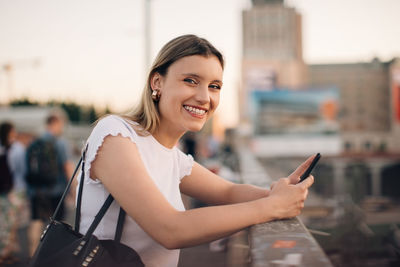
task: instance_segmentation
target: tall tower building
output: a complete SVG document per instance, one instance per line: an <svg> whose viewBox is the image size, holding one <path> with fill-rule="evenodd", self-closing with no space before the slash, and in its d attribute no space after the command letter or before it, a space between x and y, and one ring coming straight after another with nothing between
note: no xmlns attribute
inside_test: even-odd
<svg viewBox="0 0 400 267"><path fill-rule="evenodd" d="M254 6L249 10L243 11L243 55L246 60L259 60L284 62L293 61L303 61L302 52L301 15L296 12L294 8L285 7L282 1L275 0L265 1L259 1L253 0Z"/></svg>
<svg viewBox="0 0 400 267"><path fill-rule="evenodd" d="M302 33L301 16L294 8L286 7L282 0L253 0L253 5L251 9L243 11L243 61L242 66L243 84L240 107L241 106L242 121L246 115L247 94L253 90L270 90L277 87L282 88L296 89L302 87L306 82L306 67L303 60L302 51Z"/></svg>

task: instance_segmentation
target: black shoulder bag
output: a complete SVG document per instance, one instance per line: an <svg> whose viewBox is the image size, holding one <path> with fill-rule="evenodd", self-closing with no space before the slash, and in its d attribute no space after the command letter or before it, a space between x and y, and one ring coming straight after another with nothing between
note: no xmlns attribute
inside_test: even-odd
<svg viewBox="0 0 400 267"><path fill-rule="evenodd" d="M30 267L76 267L80 266L101 267L110 267L114 266L123 267L128 267L145 266L136 251L120 242L126 213L121 207L120 210L114 240L99 240L93 233L113 201L111 193L108 197L97 214L85 235L79 233L80 216L82 193L84 182L84 171L86 148L82 157L77 165L73 175L69 182L55 211L41 237L39 245L29 264ZM82 162L82 168L80 184L77 200L74 229L69 225L63 222L57 220L60 207L66 196L70 188L72 182Z"/></svg>

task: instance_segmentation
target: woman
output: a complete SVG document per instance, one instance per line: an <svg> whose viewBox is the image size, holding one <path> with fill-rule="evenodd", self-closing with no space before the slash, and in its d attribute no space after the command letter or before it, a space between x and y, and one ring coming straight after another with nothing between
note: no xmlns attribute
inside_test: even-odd
<svg viewBox="0 0 400 267"><path fill-rule="evenodd" d="M133 248L138 252L146 266L177 266L180 248L191 246L221 238L251 225L276 219L294 217L300 213L307 194L307 189L313 182L312 176L296 186L300 175L310 163L311 158L301 165L291 176L279 180L270 191L250 185L240 185L231 183L212 173L176 148L177 142L186 131L199 131L217 108L219 101L224 64L223 56L206 40L193 35L184 35L172 40L161 49L150 71L140 104L130 115L121 117L112 115L100 120L89 137L85 169L85 184L83 190L81 232L86 232L96 213L110 192L116 200L110 208L95 233L100 239L113 239L120 204L129 216L125 222L122 242ZM184 211L180 194L181 192L215 206Z"/></svg>

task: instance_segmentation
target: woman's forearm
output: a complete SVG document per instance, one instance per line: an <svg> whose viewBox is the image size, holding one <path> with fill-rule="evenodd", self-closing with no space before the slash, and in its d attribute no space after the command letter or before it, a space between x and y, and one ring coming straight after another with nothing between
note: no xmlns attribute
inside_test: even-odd
<svg viewBox="0 0 400 267"><path fill-rule="evenodd" d="M227 194L227 200L224 204L231 204L245 202L256 200L261 198L266 197L269 195L269 190L267 189L248 184L233 184Z"/></svg>
<svg viewBox="0 0 400 267"><path fill-rule="evenodd" d="M245 203L207 207L203 208L193 209L173 214L169 222L171 222L167 231L162 232L168 236L163 236L161 243L166 247L170 249L192 246L211 241L231 234L249 226L262 222L273 220L275 217L271 209L269 209L271 212L260 213L261 210L266 210L263 206L267 200L261 200L249 201Z"/></svg>

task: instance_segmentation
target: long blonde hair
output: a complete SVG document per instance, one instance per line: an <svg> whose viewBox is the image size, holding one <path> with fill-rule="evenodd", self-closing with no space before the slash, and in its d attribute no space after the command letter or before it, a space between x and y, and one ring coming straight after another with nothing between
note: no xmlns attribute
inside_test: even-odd
<svg viewBox="0 0 400 267"><path fill-rule="evenodd" d="M201 55L206 57L213 56L217 57L223 69L224 67L224 60L222 54L208 41L195 35L188 34L180 36L170 41L162 47L162 48L155 59L147 77L147 81L142 93L141 100L137 107L134 108L133 111L123 116L125 118L133 121L139 124L140 127L135 127L135 130L142 135L153 134L158 127L160 122L160 118L158 106L158 102L155 102L152 98L151 80L154 74L158 73L163 76L167 74L169 66L183 57L195 55Z"/></svg>

